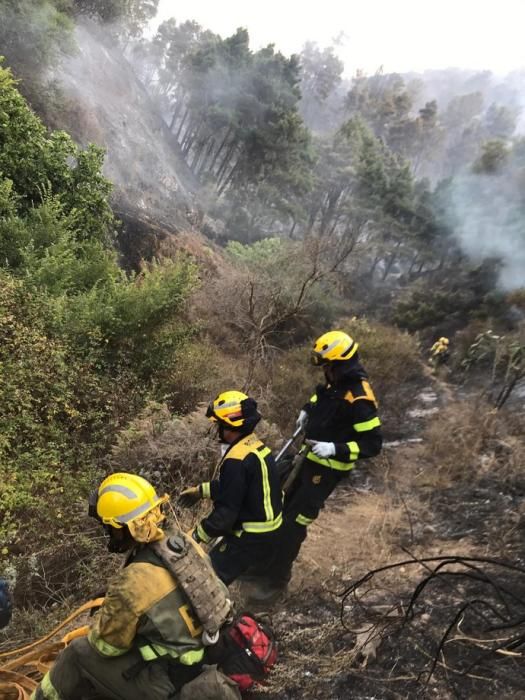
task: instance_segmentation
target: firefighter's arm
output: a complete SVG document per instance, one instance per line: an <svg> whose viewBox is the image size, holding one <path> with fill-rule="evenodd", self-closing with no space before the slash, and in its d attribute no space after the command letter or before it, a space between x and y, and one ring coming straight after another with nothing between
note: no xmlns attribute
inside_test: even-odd
<svg viewBox="0 0 525 700"><path fill-rule="evenodd" d="M119 584L115 583L108 588L103 604L96 617L88 636L89 643L99 654L105 657L113 657L125 654L131 647L136 634L139 618L127 600L127 596L119 588Z"/></svg>
<svg viewBox="0 0 525 700"><path fill-rule="evenodd" d="M219 494L219 480L216 479L209 482L204 482L200 484L201 498L215 500Z"/></svg>
<svg viewBox="0 0 525 700"><path fill-rule="evenodd" d="M341 442L335 443L335 459L344 462L352 462L360 459L373 457L380 453L382 445L382 437L380 427L381 423L374 403L367 399L356 399L347 410L349 423L352 427L348 442Z"/></svg>
<svg viewBox="0 0 525 700"><path fill-rule="evenodd" d="M245 472L241 461L234 459L225 459L222 465L220 479L214 501L214 507L210 515L201 521L196 530L197 538L206 543L216 537L224 535L230 532L238 518L239 513L245 494L246 487Z"/></svg>

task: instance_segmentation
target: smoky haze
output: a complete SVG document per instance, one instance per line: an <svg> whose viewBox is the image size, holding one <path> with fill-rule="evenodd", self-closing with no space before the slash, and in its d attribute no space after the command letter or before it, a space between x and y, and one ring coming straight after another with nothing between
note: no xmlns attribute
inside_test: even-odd
<svg viewBox="0 0 525 700"><path fill-rule="evenodd" d="M242 3L231 0L221 3L160 0L158 13L141 43L128 42L125 52L112 37L111 30L84 19L75 29L76 52L64 55L51 74L75 108L64 110L62 126L83 143L92 141L107 148L106 174L116 185L118 202L130 208L178 227L186 226L185 212L204 203L206 195L182 151L172 124L173 106L159 84L159 65L146 72L134 48L145 48L160 23L175 14L179 24L186 19L196 19L205 28L228 36L240 25L248 27L255 48L274 42L286 54L300 52L308 39L330 49L344 67L321 104L316 95L309 103L310 116L305 109L307 94L303 95L303 116L313 133L324 127L334 132L348 116L345 105L355 69L363 66L371 75L382 65L385 79L395 69L413 96L412 105L398 127L414 119L428 101L437 101L436 148L421 155L398 153L409 158L415 176L428 178L434 187L442 178L454 178L449 191L447 219L464 251L475 259L498 256L502 261L501 285L507 289L524 285L525 258L524 204L522 194L525 164L512 154L496 172L482 173L471 170L484 140L499 139L509 152L518 150L524 123L525 73L521 51L521 29L525 21L525 4L509 0L501 0L496 14L492 3L442 2L436 15L430 15L425 3L407 1L338 4L326 13L295 2ZM202 86L218 103L223 95L243 92L241 77L217 71L206 76ZM34 31L53 22L54 15L45 3L33 18ZM232 211L226 197L222 197L222 212ZM12 11L1 18L9 25ZM459 68L446 70L438 67L452 64ZM506 109L494 119L494 110ZM456 162L460 150L464 160ZM476 17L476 31L471 31Z"/></svg>

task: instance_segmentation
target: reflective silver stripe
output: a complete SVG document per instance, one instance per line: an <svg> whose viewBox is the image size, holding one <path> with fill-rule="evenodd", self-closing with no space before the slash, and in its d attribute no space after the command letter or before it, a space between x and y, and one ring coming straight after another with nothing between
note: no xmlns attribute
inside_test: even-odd
<svg viewBox="0 0 525 700"><path fill-rule="evenodd" d="M129 522L133 519L141 515L152 508L160 499L155 502L148 502L141 505L129 512L124 515L119 516L114 519L120 523L125 524Z"/></svg>
<svg viewBox="0 0 525 700"><path fill-rule="evenodd" d="M339 344L339 340L335 340L327 347L326 348L319 351L322 357L325 357L327 353L328 353Z"/></svg>
<svg viewBox="0 0 525 700"><path fill-rule="evenodd" d="M238 400L234 400L227 402L217 405L216 410L221 410L225 408L231 408L229 407L239 406L240 408L240 401Z"/></svg>
<svg viewBox="0 0 525 700"><path fill-rule="evenodd" d="M120 494L131 500L135 499L138 496L132 490L124 486L120 485L107 485L99 494L99 499L103 495L111 492Z"/></svg>

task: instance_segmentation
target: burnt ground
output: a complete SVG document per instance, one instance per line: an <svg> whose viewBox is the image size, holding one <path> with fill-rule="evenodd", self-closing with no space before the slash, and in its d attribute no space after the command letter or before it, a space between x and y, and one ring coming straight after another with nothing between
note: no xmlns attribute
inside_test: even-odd
<svg viewBox="0 0 525 700"><path fill-rule="evenodd" d="M297 562L287 598L269 610L280 646L280 661L267 686L251 694L252 700L340 699L449 698L525 698L525 667L521 649L525 648L525 568L523 502L525 479L518 472L501 477L497 469L478 479L441 484L435 480L425 456L424 442L403 442L387 446L380 460L364 464L334 493L309 535ZM420 401L417 434L431 418L441 399L428 390ZM373 569L402 561L406 564L376 574L345 597L349 587ZM458 557L443 564L441 558L419 564L416 559Z"/></svg>
<svg viewBox="0 0 525 700"><path fill-rule="evenodd" d="M520 448L511 450L513 440L498 436L489 453L468 454L462 478L444 478L435 459L429 458L428 441L432 439L425 430L444 405L454 403L449 388L433 384L420 393L410 416L411 432L387 444L379 459L363 463L340 485L315 523L296 563L287 598L266 611L271 617L280 648L279 662L265 686L246 696L248 700L392 700L400 698L479 699L500 697L505 700L525 699L525 668L522 655L525 637L525 569L523 499L525 476L519 464ZM400 562L406 563L367 576L371 571Z"/></svg>

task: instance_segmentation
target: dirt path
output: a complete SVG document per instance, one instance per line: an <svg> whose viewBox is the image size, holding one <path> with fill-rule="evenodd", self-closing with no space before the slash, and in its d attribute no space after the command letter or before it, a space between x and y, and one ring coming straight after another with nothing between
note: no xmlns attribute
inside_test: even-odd
<svg viewBox="0 0 525 700"><path fill-rule="evenodd" d="M453 670L435 673L425 690L420 679L422 670L431 666L437 643L466 594L461 586L432 590L432 597L423 605L407 633L395 639L384 635L379 647L362 639L369 626L363 624L363 605L347 600L343 609L340 595L347 585L376 567L412 558L441 556L502 557L519 561L524 533L522 518L522 485L515 481L500 482L494 473L470 483L442 483L427 458L424 429L442 406L454 404L453 387L431 375L432 383L419 393L410 417L415 433L403 441L387 443L379 460L364 462L339 486L312 527L296 563L287 600L272 611L281 646L282 665L266 692L254 694L254 698L289 700L317 698L336 700L350 698L357 700L433 697L440 698L525 698L525 678L522 692L515 689L519 671L460 676ZM366 591L365 605L376 615L404 616L402 605L425 573L424 567L410 565L386 574ZM342 612L349 631L344 629L339 619Z"/></svg>

